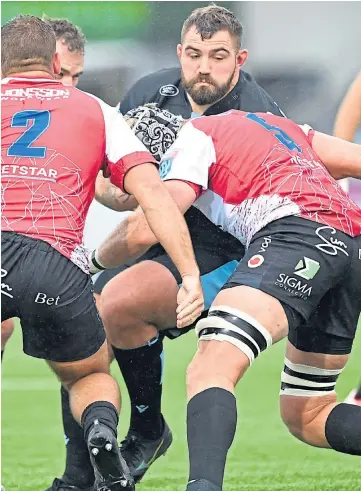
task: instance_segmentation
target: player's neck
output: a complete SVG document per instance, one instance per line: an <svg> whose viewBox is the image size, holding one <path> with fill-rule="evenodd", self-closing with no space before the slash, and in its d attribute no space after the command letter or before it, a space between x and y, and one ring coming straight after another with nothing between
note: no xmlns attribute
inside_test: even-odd
<svg viewBox="0 0 361 491"><path fill-rule="evenodd" d="M223 99L231 92L237 83L239 78L239 70L237 70L234 75L231 85L228 91L223 97L216 101L212 104L204 105L198 105L192 98L187 92L187 94L192 110L192 112L201 115L209 108Z"/></svg>
<svg viewBox="0 0 361 491"><path fill-rule="evenodd" d="M21 71L7 74L6 78L26 78L30 79L35 78L45 78L54 79L54 75L51 73L45 70L31 70L27 71Z"/></svg>

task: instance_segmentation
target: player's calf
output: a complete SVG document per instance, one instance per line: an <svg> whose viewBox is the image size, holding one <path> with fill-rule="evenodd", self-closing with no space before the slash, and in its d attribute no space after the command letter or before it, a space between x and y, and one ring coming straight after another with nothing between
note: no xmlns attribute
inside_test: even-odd
<svg viewBox="0 0 361 491"><path fill-rule="evenodd" d="M73 362L49 362L49 364L69 391L71 408L74 419L83 426L85 440L87 443L95 474L96 491L108 489L113 490L120 490L121 488L134 489L134 483L127 467L119 452L117 441L117 433L118 417L120 406L120 392L117 383L108 373L109 367L107 342L95 354L84 360Z"/></svg>
<svg viewBox="0 0 361 491"><path fill-rule="evenodd" d="M208 317L199 321L196 328L200 343L196 354L188 369L187 376L188 394L190 398L187 409L187 430L190 464L189 482L187 490L191 491L199 489L210 490L221 490L227 454L234 437L237 421L236 400L233 393L236 384L256 357L276 340L281 338L287 328L287 321L281 306L276 300L262 292L245 287L237 287L223 292L218 295L214 304L211 308ZM268 314L268 326L263 325L267 318L256 312L260 300L264 304Z"/></svg>

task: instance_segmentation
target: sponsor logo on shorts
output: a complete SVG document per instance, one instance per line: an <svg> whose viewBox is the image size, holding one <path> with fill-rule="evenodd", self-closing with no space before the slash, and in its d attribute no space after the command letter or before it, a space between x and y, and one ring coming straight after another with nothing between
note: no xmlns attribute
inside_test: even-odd
<svg viewBox="0 0 361 491"><path fill-rule="evenodd" d="M38 292L35 298L35 301L33 302L40 304L45 304L49 306L54 305L58 305L58 302L60 298L60 296L55 297L48 297L45 293L41 292Z"/></svg>
<svg viewBox="0 0 361 491"><path fill-rule="evenodd" d="M162 86L159 90L160 95L165 96L171 97L175 96L179 94L179 89L175 86L171 84L167 84L167 85Z"/></svg>
<svg viewBox="0 0 361 491"><path fill-rule="evenodd" d="M256 268L262 265L264 261L264 257L260 254L256 254L249 259L248 263L248 267L251 268Z"/></svg>
<svg viewBox="0 0 361 491"><path fill-rule="evenodd" d="M322 243L316 245L316 248L326 254L335 256L340 252L348 256L350 256L346 250L348 246L343 242L332 236L338 232L333 227L327 226L322 226L317 228L315 232L318 237L322 240ZM327 239L323 234L331 235Z"/></svg>
<svg viewBox="0 0 361 491"><path fill-rule="evenodd" d="M272 241L271 237L270 236L266 236L265 238L264 236L263 242L262 242L260 250L259 249L258 253L265 253Z"/></svg>
<svg viewBox="0 0 361 491"><path fill-rule="evenodd" d="M294 272L296 275L301 277L307 280L309 280L313 279L318 272L320 268L320 264L316 261L307 257L303 257L297 264Z"/></svg>
<svg viewBox="0 0 361 491"><path fill-rule="evenodd" d="M312 287L297 278L288 275L283 273L280 273L275 283L275 285L283 289L292 295L298 297L302 298L303 300L307 300L310 296L312 292Z"/></svg>
<svg viewBox="0 0 361 491"><path fill-rule="evenodd" d="M1 294L8 296L10 298L14 298L12 294L9 292L12 292L12 288L6 283L5 282L1 282ZM8 271L2 268L1 269L1 278L5 278L7 276L8 272Z"/></svg>

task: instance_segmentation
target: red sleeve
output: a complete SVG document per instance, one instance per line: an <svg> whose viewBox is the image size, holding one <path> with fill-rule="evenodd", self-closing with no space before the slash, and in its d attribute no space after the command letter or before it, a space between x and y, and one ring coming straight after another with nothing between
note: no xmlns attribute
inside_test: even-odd
<svg viewBox="0 0 361 491"><path fill-rule="evenodd" d="M119 161L115 163L109 162L108 167L110 174L110 182L124 191L124 179L127 172L133 167L147 163L152 163L157 166L159 165L149 152L145 151L139 151L123 156Z"/></svg>
<svg viewBox="0 0 361 491"><path fill-rule="evenodd" d="M203 189L202 186L199 185L189 181L182 181L189 185L195 192L196 194L196 199L197 199L203 194L207 191Z"/></svg>

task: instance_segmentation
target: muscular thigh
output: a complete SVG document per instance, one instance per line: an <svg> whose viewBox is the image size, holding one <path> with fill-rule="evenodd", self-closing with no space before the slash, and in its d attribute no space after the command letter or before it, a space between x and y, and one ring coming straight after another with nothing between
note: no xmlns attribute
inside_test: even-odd
<svg viewBox="0 0 361 491"><path fill-rule="evenodd" d="M323 244L319 230L319 224L296 217L288 217L271 223L254 236L243 260L224 288L230 288L241 285L248 286L264 292L278 300L284 308L290 329L294 328L310 320L324 296L331 290L337 287L341 282L345 282L351 265L354 248L354 239L326 226L322 231L324 235L335 233L332 238L343 244L334 256L324 252L323 248L317 247Z"/></svg>

